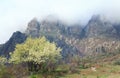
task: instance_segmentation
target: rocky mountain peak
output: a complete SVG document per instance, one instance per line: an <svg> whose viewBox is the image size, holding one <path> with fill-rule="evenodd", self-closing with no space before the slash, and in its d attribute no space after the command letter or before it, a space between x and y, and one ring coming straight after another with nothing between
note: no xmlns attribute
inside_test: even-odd
<svg viewBox="0 0 120 78"><path fill-rule="evenodd" d="M64 23L60 20L57 18L53 16L49 16L39 22L36 18L32 19L28 24L28 26L24 34L18 31L14 33L13 34L11 38L4 44L0 45L0 55L2 55L9 56L9 52L13 52L15 48L16 44L21 43L23 43L26 39L29 36L33 37L33 38L41 36L45 36L48 40L52 42L54 41L57 45L57 46L62 48L64 50L60 53L65 57L67 57L67 55L79 54L80 52L80 54L84 52L89 52L89 48L87 51L86 48L86 47L90 48L92 44L93 45L94 39L98 38L97 41L100 37L100 39L98 43L96 40L95 45L102 43L102 40L105 39L107 39L106 40L115 38L116 41L116 37L119 37L120 35L120 24L113 24L109 21L103 16L99 15L93 15L90 20L86 26L87 27L84 27L78 24L70 25L70 26ZM89 40L91 40L92 38L93 42L91 43L89 43ZM84 43L79 43L82 39ZM97 48L101 48L101 52L102 51L102 47L97 46L99 47ZM96 51L96 47L95 49L94 51ZM91 44L88 46L86 45ZM91 47L94 48L94 47L95 46ZM87 38L88 40L86 40ZM90 50L92 51L94 50ZM98 50L97 51L98 53Z"/></svg>
<svg viewBox="0 0 120 78"><path fill-rule="evenodd" d="M103 15L93 15L89 21L89 23L92 22L109 22L105 16Z"/></svg>
<svg viewBox="0 0 120 78"><path fill-rule="evenodd" d="M34 19L29 22L28 25L28 26L25 33L26 35L30 35L32 37L39 37L40 24L35 17Z"/></svg>
<svg viewBox="0 0 120 78"><path fill-rule="evenodd" d="M116 29L114 28L113 24L104 17L99 15L96 15L92 16L92 17L88 23L85 30L86 30L86 36L89 37L94 37L98 36L101 37L99 36L110 37L114 37L116 33Z"/></svg>

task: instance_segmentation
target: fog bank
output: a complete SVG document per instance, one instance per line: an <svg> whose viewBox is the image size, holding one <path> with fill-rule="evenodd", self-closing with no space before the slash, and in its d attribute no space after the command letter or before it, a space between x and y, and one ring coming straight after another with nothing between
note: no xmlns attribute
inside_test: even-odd
<svg viewBox="0 0 120 78"><path fill-rule="evenodd" d="M77 23L86 24L91 17L92 15L99 14L103 15L110 19L112 21L116 21L120 22L120 0L0 0L0 34L1 40L0 38L0 43L4 43L5 42L9 39L13 32L18 30L23 31L24 31L26 27L28 22L33 18L36 17L40 19L44 18L46 16L51 14L54 15L58 16L61 19L67 22L68 23Z"/></svg>

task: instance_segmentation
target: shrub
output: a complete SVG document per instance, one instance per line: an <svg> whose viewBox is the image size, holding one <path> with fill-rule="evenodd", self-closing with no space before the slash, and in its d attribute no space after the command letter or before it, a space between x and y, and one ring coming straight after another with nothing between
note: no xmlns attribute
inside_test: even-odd
<svg viewBox="0 0 120 78"><path fill-rule="evenodd" d="M31 71L35 71L35 72L39 70L44 71L42 72L50 71L54 70L56 66L55 65L55 64L61 56L60 53L61 49L56 47L55 43L53 43L55 42L51 43L48 41L47 41L45 37L41 37L43 38L37 38L31 39L33 38L29 38L25 41L26 42L22 44L18 44L16 47L14 52L10 54L11 57L9 61L11 63L17 64L24 63L28 65L28 70Z"/></svg>

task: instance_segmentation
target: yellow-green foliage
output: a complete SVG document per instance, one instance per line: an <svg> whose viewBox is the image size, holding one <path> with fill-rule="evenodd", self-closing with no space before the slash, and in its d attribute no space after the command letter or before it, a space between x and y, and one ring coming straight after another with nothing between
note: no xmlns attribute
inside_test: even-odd
<svg viewBox="0 0 120 78"><path fill-rule="evenodd" d="M10 61L11 63L15 63L17 64L23 62L33 62L37 64L43 63L47 61L46 60L52 59L52 60L56 61L56 58L61 57L60 53L61 49L56 47L55 43L51 43L48 41L47 41L45 37L41 37L43 38L36 38L32 39L34 38L29 38L22 44L17 44L17 45L14 52L9 54L11 55Z"/></svg>
<svg viewBox="0 0 120 78"><path fill-rule="evenodd" d="M7 59L6 58L1 56L0 59L0 64L3 64L7 62Z"/></svg>

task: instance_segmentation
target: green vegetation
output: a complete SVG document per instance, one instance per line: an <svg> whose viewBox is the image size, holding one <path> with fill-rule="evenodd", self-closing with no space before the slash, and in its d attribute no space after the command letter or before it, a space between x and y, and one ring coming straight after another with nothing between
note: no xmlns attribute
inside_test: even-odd
<svg viewBox="0 0 120 78"><path fill-rule="evenodd" d="M55 43L51 43L48 41L47 41L45 37L41 37L43 38L39 38L31 39L33 38L28 38L25 43L21 44L19 44L17 45L15 51L9 55L11 56L11 57L9 61L10 61L10 63L18 64L23 63L27 64L28 66L29 71L39 71L39 70L43 71L43 70L45 71L49 71L54 70L55 66L55 64L61 56L60 53L61 49L56 47Z"/></svg>
<svg viewBox="0 0 120 78"><path fill-rule="evenodd" d="M73 74L69 74L59 78L120 78L120 73L119 75L120 70L120 66L116 65L108 65L104 64L104 66L102 65L95 65L96 71L94 71L90 68L85 69L81 69L80 73L78 75L77 73Z"/></svg>
<svg viewBox="0 0 120 78"><path fill-rule="evenodd" d="M2 65L6 63L7 61L7 59L5 57L1 56L0 59L0 65Z"/></svg>
<svg viewBox="0 0 120 78"><path fill-rule="evenodd" d="M21 44L17 44L15 51L10 53L10 58L8 59L2 56L0 58L0 78L120 78L120 56L120 50L116 50L116 52L109 53L105 53L97 55L96 56L92 55L81 57L78 55L69 56L66 60L68 61L66 61L60 58L62 57L60 53L61 51L62 50L58 47L56 45L54 42L50 43L45 37L40 37L42 38L28 38L25 42Z"/></svg>

